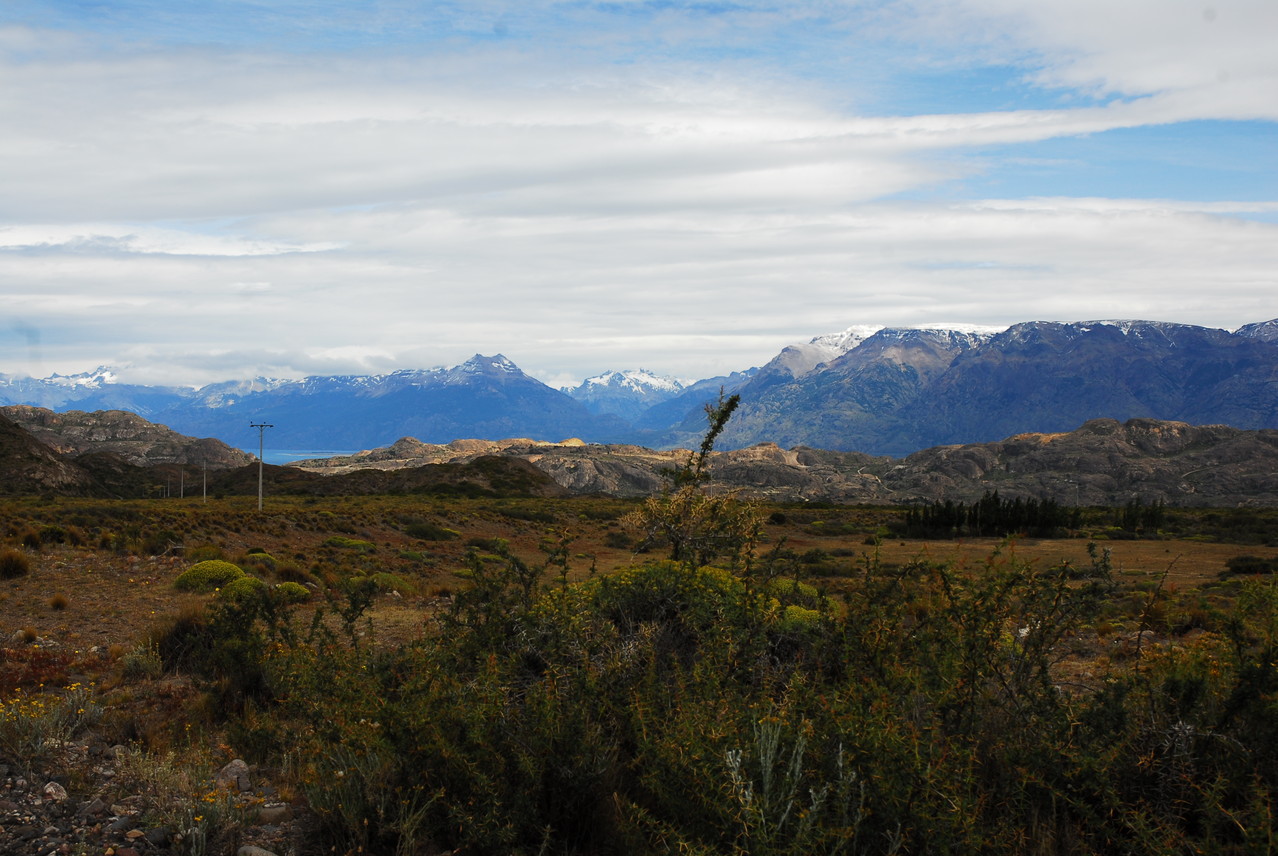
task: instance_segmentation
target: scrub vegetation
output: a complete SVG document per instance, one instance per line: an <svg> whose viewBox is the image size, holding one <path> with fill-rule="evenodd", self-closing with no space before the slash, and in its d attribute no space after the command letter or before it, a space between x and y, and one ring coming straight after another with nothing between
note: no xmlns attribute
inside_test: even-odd
<svg viewBox="0 0 1278 856"><path fill-rule="evenodd" d="M1273 849L1278 761L1278 601L1270 511L1078 509L1053 517L1052 536L935 540L935 527L969 526L968 509L933 510L755 505L707 484L695 454L665 492L648 500L397 497L271 500L261 515L247 502L12 501L0 507L0 533L12 572L1 584L0 764L49 773L58 743L91 731L163 766L178 752L202 770L232 755L276 772L281 787L315 823L296 852L417 854L440 853L924 854L1255 853ZM234 844L235 811L198 811L209 785L192 776L187 815L206 853ZM712 411L708 446L731 411L731 398ZM981 516L1029 513L991 497ZM41 586L70 595L64 609L51 610Z"/></svg>

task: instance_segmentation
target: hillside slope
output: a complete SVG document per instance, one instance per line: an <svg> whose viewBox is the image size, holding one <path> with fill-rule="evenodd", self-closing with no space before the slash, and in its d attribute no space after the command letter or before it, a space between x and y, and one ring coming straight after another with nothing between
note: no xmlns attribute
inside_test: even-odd
<svg viewBox="0 0 1278 856"><path fill-rule="evenodd" d="M1278 504L1278 430L1245 431L1224 426L1197 426L1171 421L1097 419L1068 432L1019 434L991 443L938 446L898 458L799 446L788 450L771 443L713 453L710 468L713 489L733 489L777 501L900 503L951 499L970 502L995 489L1004 497L1052 498L1064 504L1113 505L1136 499L1186 505ZM321 473L347 473L368 469L393 469L430 463L461 462L494 455L521 458L541 469L570 492L642 497L664 486L663 472L680 466L687 458L687 450L657 451L637 446L571 443L536 443L527 440L463 441L436 446L405 438L390 446L348 457L299 462L291 466Z"/></svg>

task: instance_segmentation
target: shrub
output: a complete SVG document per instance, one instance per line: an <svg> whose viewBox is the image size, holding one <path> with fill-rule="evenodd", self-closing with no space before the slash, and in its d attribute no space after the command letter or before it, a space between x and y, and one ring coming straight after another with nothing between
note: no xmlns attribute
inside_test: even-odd
<svg viewBox="0 0 1278 856"><path fill-rule="evenodd" d="M154 649L165 669L172 671L202 671L207 665L207 656L213 640L207 615L201 606L182 610L176 615L162 619L148 634L147 645Z"/></svg>
<svg viewBox="0 0 1278 856"><path fill-rule="evenodd" d="M88 689L74 683L62 696L17 694L11 698L0 700L0 757L15 764L23 771L40 771L44 761L56 753L82 729L94 723L101 715L101 708L92 703Z"/></svg>
<svg viewBox="0 0 1278 856"><path fill-rule="evenodd" d="M208 790L211 770L201 768L187 755L149 753L133 750L117 756L119 782L128 784L130 791L147 795L148 819L157 827L167 827L176 833L173 838L174 852L192 855L230 852L245 817L245 809L227 789Z"/></svg>
<svg viewBox="0 0 1278 856"><path fill-rule="evenodd" d="M269 588L265 582L254 576L244 574L223 585L218 592L218 597L228 601L242 601L261 596Z"/></svg>
<svg viewBox="0 0 1278 856"><path fill-rule="evenodd" d="M499 508L496 512L507 518L529 522L552 524L559 522L557 516L552 512L542 509L512 508Z"/></svg>
<svg viewBox="0 0 1278 856"><path fill-rule="evenodd" d="M282 582L292 582L304 585L308 583L313 584L317 582L315 576L303 568L293 560L284 560L277 563L276 576Z"/></svg>
<svg viewBox="0 0 1278 856"><path fill-rule="evenodd" d="M607 548L625 550L631 548L633 543L631 538L624 532L617 530L610 530L604 536L603 543Z"/></svg>
<svg viewBox="0 0 1278 856"><path fill-rule="evenodd" d="M1265 558L1252 555L1233 556L1226 561L1227 572L1233 574L1272 574L1278 571L1278 558Z"/></svg>
<svg viewBox="0 0 1278 856"><path fill-rule="evenodd" d="M272 573L276 571L277 567L277 563L274 557L259 548L255 548L247 553L244 558L242 564L245 567L257 568L263 571Z"/></svg>
<svg viewBox="0 0 1278 856"><path fill-rule="evenodd" d="M456 539L461 536L457 531L428 522L416 522L405 526L405 533L414 538L426 541L443 541Z"/></svg>
<svg viewBox="0 0 1278 856"><path fill-rule="evenodd" d="M489 553L500 555L507 545L506 541L503 538L473 537L465 540L465 546Z"/></svg>
<svg viewBox="0 0 1278 856"><path fill-rule="evenodd" d="M0 553L0 579L10 579L27 574L30 569L30 561L27 555L17 550L9 549Z"/></svg>
<svg viewBox="0 0 1278 856"><path fill-rule="evenodd" d="M189 561L197 563L208 560L215 560L224 558L223 550L218 546L213 544L201 544L191 548L186 551L186 557Z"/></svg>
<svg viewBox="0 0 1278 856"><path fill-rule="evenodd" d="M40 542L43 544L66 543L67 539L67 532L63 527L55 524L50 524L42 527L39 533Z"/></svg>
<svg viewBox="0 0 1278 856"><path fill-rule="evenodd" d="M153 643L145 643L134 647L123 655L119 660L124 677L131 679L154 679L160 677L163 671L163 666L157 646Z"/></svg>
<svg viewBox="0 0 1278 856"><path fill-rule="evenodd" d="M274 587L274 591L277 597L285 603L293 604L305 602L309 600L311 596L310 591L303 585L299 583L291 581L287 581L279 584Z"/></svg>
<svg viewBox="0 0 1278 856"><path fill-rule="evenodd" d="M380 572L372 575L371 580L379 592L397 591L402 594L415 594L416 586L398 575L386 572Z"/></svg>
<svg viewBox="0 0 1278 856"><path fill-rule="evenodd" d="M57 593L50 598L49 605L50 609L57 611L65 610L69 604L69 600L65 594Z"/></svg>
<svg viewBox="0 0 1278 856"><path fill-rule="evenodd" d="M334 536L327 539L324 543L327 546L348 549L363 553L372 552L376 549L375 545L370 541L340 536Z"/></svg>
<svg viewBox="0 0 1278 856"><path fill-rule="evenodd" d="M173 585L180 590L208 593L224 586L236 579L244 576L243 570L236 565L223 560L206 560L196 564L178 576Z"/></svg>

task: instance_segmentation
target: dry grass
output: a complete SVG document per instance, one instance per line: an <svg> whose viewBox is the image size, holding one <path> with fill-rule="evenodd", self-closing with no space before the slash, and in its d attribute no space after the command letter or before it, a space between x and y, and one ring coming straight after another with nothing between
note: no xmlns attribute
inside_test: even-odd
<svg viewBox="0 0 1278 856"><path fill-rule="evenodd" d="M177 530L188 544L216 545L229 561L242 562L250 548L262 549L282 562L330 582L355 572L389 571L414 583L419 595L381 596L373 613L377 636L396 641L418 634L443 597L463 584L453 573L461 567L467 540L499 538L507 540L513 552L533 564L545 560L540 546L550 535L572 535L569 578L576 581L594 573L607 573L660 553L641 555L615 545L622 528L617 519L633 506L614 500L448 500L393 497L311 500L277 499L259 516L251 499L117 503L146 521L137 527L144 538L149 528ZM154 557L107 550L102 533L91 533L82 546L57 544L27 551L30 572L0 582L0 640L7 641L22 627L74 651L117 645L127 650L143 639L154 620L195 606L209 596L178 592L171 583L190 563L177 555ZM920 541L881 538L876 547L865 542L890 514L883 510L849 509L817 512L788 512L786 522L765 525L761 553L779 545L797 555L819 549L830 557L813 571L817 579L828 574L832 588L875 553L883 563L900 565L919 560L956 563L976 570L996 549L1033 563L1086 565L1088 539ZM1165 576L1167 585L1184 592L1217 580L1232 556L1274 553L1273 549L1183 540L1098 542L1110 551L1117 577L1133 586ZM86 503L66 501L66 506L14 504L4 510L12 533L59 522L59 515L84 515ZM456 530L460 537L447 541L421 541L405 534L406 521L425 520ZM323 545L335 535L373 542L377 549L367 556ZM838 520L838 534L813 534L813 518ZM258 571L270 582L278 582L266 571Z"/></svg>

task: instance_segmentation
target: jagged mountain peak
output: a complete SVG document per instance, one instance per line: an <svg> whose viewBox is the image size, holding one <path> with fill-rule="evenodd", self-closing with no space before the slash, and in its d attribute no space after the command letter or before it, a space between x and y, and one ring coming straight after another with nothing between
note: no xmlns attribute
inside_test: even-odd
<svg viewBox="0 0 1278 856"><path fill-rule="evenodd" d="M63 375L56 373L51 374L47 379L51 384L74 387L97 388L105 384L117 383L117 375L111 367L99 366L95 370L69 375Z"/></svg>
<svg viewBox="0 0 1278 856"><path fill-rule="evenodd" d="M562 391L581 403L591 412L597 415L610 414L629 419L637 418L642 412L655 405L671 399L684 391L684 385L676 379L641 368L620 371L610 370L586 379L576 387L565 387Z"/></svg>
<svg viewBox="0 0 1278 856"><path fill-rule="evenodd" d="M1244 325L1235 331L1235 335L1251 339L1269 342L1278 342L1278 318L1264 322L1260 322Z"/></svg>
<svg viewBox="0 0 1278 856"><path fill-rule="evenodd" d="M996 334L992 328L912 327L886 327L880 329L861 344L863 346L874 345L924 343L934 344L949 348L965 349L975 347L991 340Z"/></svg>
<svg viewBox="0 0 1278 856"><path fill-rule="evenodd" d="M678 379L657 374L646 368L623 370L609 370L595 376L586 378L577 389L605 387L634 390L656 390L677 392L685 388Z"/></svg>
<svg viewBox="0 0 1278 856"><path fill-rule="evenodd" d="M467 374L483 374L487 375L514 374L523 375L522 370L512 361L502 354L487 356L477 353L468 360L452 369L452 371Z"/></svg>
<svg viewBox="0 0 1278 856"><path fill-rule="evenodd" d="M839 332L815 336L807 344L830 349L840 354L853 349L866 339L883 329L883 325L853 325Z"/></svg>
<svg viewBox="0 0 1278 856"><path fill-rule="evenodd" d="M911 327L889 327L881 325L853 325L839 332L815 336L807 343L788 345L764 367L765 376L799 379L864 347L876 350L895 344L928 343L949 348L967 349L986 342L1006 328L977 325L946 325Z"/></svg>

